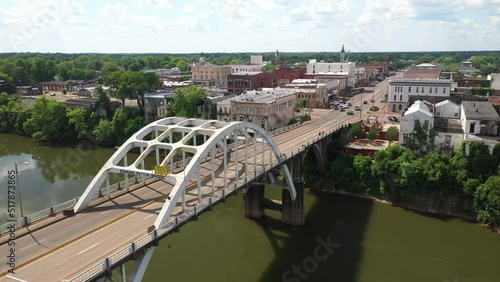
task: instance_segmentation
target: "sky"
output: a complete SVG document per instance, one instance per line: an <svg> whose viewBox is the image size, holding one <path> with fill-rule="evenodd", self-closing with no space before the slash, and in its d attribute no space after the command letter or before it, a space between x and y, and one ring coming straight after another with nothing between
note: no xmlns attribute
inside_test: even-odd
<svg viewBox="0 0 500 282"><path fill-rule="evenodd" d="M0 52L125 53L187 53L238 52L320 52L338 52L344 43L346 51L363 52L500 50L500 0L289 0L38 0L0 0Z"/></svg>

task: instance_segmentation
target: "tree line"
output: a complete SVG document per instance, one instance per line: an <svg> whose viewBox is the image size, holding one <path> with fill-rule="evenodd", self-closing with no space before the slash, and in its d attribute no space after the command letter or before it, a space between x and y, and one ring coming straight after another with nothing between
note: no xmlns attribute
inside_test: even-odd
<svg viewBox="0 0 500 282"><path fill-rule="evenodd" d="M374 159L360 155L353 156L345 154L342 144L338 143L332 144L329 148L329 155L332 159L327 170L322 172L318 171L314 162L309 161L304 164L304 171L305 181L313 186L318 184L318 179L323 179L332 184L331 188L343 190L354 193L368 193L377 197L391 200L396 202L400 200L411 200L418 197L438 199L441 203L451 196L457 196L461 199L472 201L478 220L492 226L500 226L500 177L498 173L498 167L500 163L500 144L490 153L488 146L481 142L464 142L458 151L451 157L440 153L432 152L420 157L414 154L412 150L403 148L398 145L394 145L376 153Z"/></svg>
<svg viewBox="0 0 500 282"><path fill-rule="evenodd" d="M191 65L202 57L207 62L218 65L237 64L249 63L252 53L211 53L189 54L82 54L40 53L2 53L0 57L0 80L5 80L16 85L28 85L39 82L57 80L90 80L119 70L132 71L139 71L147 69L163 69L178 68L182 72L189 72ZM500 52L468 52L431 52L423 54L418 52L391 52L391 70L401 69L409 65L413 62L417 64L434 61L442 63L459 63L463 60L473 56L472 65L481 70L481 74L485 74L499 71L500 65ZM293 52L279 53L280 60L284 60L291 64L300 64L303 68L309 59L340 61L339 51L311 53L303 52ZM384 62L388 53L374 52L366 53L348 53L348 61L362 63ZM264 61L271 62L266 69L270 71L275 68L274 64L275 52L261 53Z"/></svg>

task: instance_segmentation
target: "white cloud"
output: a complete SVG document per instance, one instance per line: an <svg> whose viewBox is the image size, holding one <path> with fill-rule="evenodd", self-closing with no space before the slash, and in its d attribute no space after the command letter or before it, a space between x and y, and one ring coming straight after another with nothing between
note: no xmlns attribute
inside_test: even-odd
<svg viewBox="0 0 500 282"><path fill-rule="evenodd" d="M132 3L133 7L142 8L154 8L165 9L169 9L173 8L173 4L168 0L132 0Z"/></svg>

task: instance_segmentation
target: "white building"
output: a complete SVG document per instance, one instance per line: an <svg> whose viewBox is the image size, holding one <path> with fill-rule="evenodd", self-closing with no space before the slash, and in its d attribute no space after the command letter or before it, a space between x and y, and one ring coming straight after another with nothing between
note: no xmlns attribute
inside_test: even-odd
<svg viewBox="0 0 500 282"><path fill-rule="evenodd" d="M393 78L389 80L388 101L388 111L397 112L402 112L411 95L422 96L432 96L449 97L452 81L447 79L423 79L415 78L417 79L401 78Z"/></svg>
<svg viewBox="0 0 500 282"><path fill-rule="evenodd" d="M307 69L306 73L307 75L330 74L334 75L343 74L347 74L349 83L350 86L354 86L355 80L356 69L356 65L354 62L334 63L317 62L315 59L311 59L307 65Z"/></svg>
<svg viewBox="0 0 500 282"><path fill-rule="evenodd" d="M231 74L234 74L244 72L261 72L262 68L262 65L254 64L232 64L234 65L230 65L231 69Z"/></svg>
<svg viewBox="0 0 500 282"><path fill-rule="evenodd" d="M257 65L262 66L263 64L263 56L261 55L252 55L250 60L250 64L255 65Z"/></svg>
<svg viewBox="0 0 500 282"><path fill-rule="evenodd" d="M459 148L460 144L464 141L482 141L489 145L491 152L499 139L498 128L500 124L500 117L489 101L463 101L459 104L450 100L444 100L434 104L424 100L417 100L402 115L400 131L400 144L403 146L410 146L416 143L416 135L417 127L419 123L426 132L427 136L431 135L431 127L435 134L433 139L427 139L428 145L424 146L424 148L451 154L455 150Z"/></svg>

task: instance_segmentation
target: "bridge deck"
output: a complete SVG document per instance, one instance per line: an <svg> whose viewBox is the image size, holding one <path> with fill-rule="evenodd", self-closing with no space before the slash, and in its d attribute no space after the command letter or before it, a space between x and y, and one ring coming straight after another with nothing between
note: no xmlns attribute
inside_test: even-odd
<svg viewBox="0 0 500 282"><path fill-rule="evenodd" d="M136 189L112 200L86 210L71 217L66 218L29 233L17 239L16 244L16 275L6 273L8 266L4 264L0 265L0 273L4 274L0 281L63 281L72 278L84 270L102 260L147 233L147 228L153 225L155 219L172 187L163 181L156 181ZM344 122L348 117L334 121L322 119L314 121L290 131L273 137L283 154L289 154L311 141L318 136L318 132L330 130ZM204 164L202 169L203 183L202 189L204 197L208 197L211 192L210 164ZM198 204L196 190L186 194L187 205L194 205ZM245 161L244 149L240 149L238 166L239 174L243 175ZM223 188L223 175L219 172L216 176L216 187ZM228 178L234 177L234 161L228 163ZM8 245L3 241L0 246L0 253L8 255ZM183 211L179 203L174 210L173 217L180 215ZM253 156L253 151L249 146L248 154ZM253 173L253 164L248 169L249 173ZM219 158L218 166L223 162ZM258 160L262 156L258 152ZM266 152L266 159L270 155ZM28 232L31 227L27 227ZM0 239L6 241L4 237Z"/></svg>

